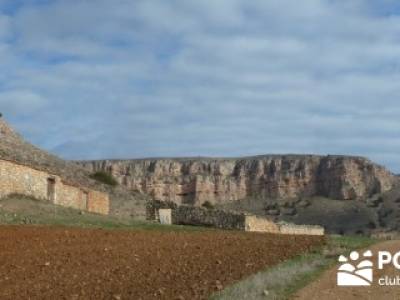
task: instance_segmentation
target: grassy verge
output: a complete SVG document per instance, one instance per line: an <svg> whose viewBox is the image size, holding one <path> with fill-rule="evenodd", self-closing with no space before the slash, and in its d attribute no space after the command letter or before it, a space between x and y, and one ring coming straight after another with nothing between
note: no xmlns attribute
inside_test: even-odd
<svg viewBox="0 0 400 300"><path fill-rule="evenodd" d="M323 272L334 264L340 254L344 254L356 249L368 247L376 241L367 237L351 236L329 236L325 246L310 253L302 255L261 272L251 276L248 278L229 287L224 290L213 295L210 299L217 300L240 299L287 299L292 294L320 276Z"/></svg>
<svg viewBox="0 0 400 300"><path fill-rule="evenodd" d="M80 216L68 216L62 215L58 212L50 216L41 216L30 214L12 214L0 210L0 225L35 225L58 226L76 227L85 228L121 229L149 230L166 231L198 231L207 230L206 228L191 226L169 225L162 225L162 224L145 221L126 220L122 220L110 217L103 217L91 214L87 214Z"/></svg>
<svg viewBox="0 0 400 300"><path fill-rule="evenodd" d="M47 202L20 196L11 197L0 199L0 224L7 225L39 225L62 226L68 226L88 228L123 229L150 230L167 231L200 231L207 229L200 227L172 225L162 225L158 223L129 219L123 219L84 212L75 209L54 205Z"/></svg>

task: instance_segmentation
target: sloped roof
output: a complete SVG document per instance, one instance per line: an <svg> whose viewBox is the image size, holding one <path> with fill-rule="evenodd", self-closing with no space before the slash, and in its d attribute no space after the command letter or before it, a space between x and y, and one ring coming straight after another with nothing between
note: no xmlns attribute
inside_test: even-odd
<svg viewBox="0 0 400 300"><path fill-rule="evenodd" d="M66 161L35 146L24 140L24 138L20 135L2 118L0 118L0 159L11 161L59 176L66 182L74 185L83 186L100 190L104 190L104 188L93 180L89 178L89 172L75 163Z"/></svg>

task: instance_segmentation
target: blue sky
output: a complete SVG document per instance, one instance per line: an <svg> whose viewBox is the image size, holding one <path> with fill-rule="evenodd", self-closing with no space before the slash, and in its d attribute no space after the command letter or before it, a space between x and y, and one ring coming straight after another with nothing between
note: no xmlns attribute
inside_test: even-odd
<svg viewBox="0 0 400 300"><path fill-rule="evenodd" d="M0 0L0 109L8 120L32 142L65 158L74 159L129 158L164 156L236 156L271 153L302 153L363 155L387 166L395 172L400 172L400 6L397 1L271 0L137 0L133 1L119 0L42 0Z"/></svg>

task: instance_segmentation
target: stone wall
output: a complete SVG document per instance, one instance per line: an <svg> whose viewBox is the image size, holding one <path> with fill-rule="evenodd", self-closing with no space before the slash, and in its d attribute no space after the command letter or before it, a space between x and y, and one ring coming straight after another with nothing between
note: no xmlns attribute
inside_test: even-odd
<svg viewBox="0 0 400 300"><path fill-rule="evenodd" d="M160 220L159 215L159 210L162 209L177 209L178 205L172 202L168 201L165 201L153 200L151 201L147 201L146 206L146 219L149 220L153 220L158 221Z"/></svg>
<svg viewBox="0 0 400 300"><path fill-rule="evenodd" d="M322 226L308 225L299 225L287 223L276 223L272 221L265 218L254 216L247 215L245 222L245 230L255 232L265 232L282 234L299 235L324 235L325 231Z"/></svg>
<svg viewBox="0 0 400 300"><path fill-rule="evenodd" d="M261 232L277 234L306 235L324 235L325 233L324 228L320 226L306 225L298 225L286 223L276 223L266 218L240 213L189 206L179 206L172 209L160 208L157 214L161 223L166 224L190 225L199 226L205 226L223 229L232 229L253 232ZM168 223L164 221L168 219Z"/></svg>
<svg viewBox="0 0 400 300"><path fill-rule="evenodd" d="M280 232L281 234L302 235L324 235L325 231L323 227L319 226L305 225L285 224L278 224L279 226Z"/></svg>
<svg viewBox="0 0 400 300"><path fill-rule="evenodd" d="M247 215L245 219L245 231L258 232L259 232L280 233L280 229L278 225L272 221L268 220L268 219L255 216Z"/></svg>
<svg viewBox="0 0 400 300"><path fill-rule="evenodd" d="M172 211L172 220L173 224L187 225L204 226L225 229L231 229L244 230L245 218L244 214L228 212L220 210L210 210L198 207L186 206L180 206L173 210Z"/></svg>
<svg viewBox="0 0 400 300"><path fill-rule="evenodd" d="M34 197L40 200L49 201L55 204L59 205L101 214L108 214L109 210L109 199L107 194L84 188L78 186L74 186L63 181L59 176L50 174L24 165L9 161L4 160L0 160L0 198L12 194L21 194Z"/></svg>
<svg viewBox="0 0 400 300"><path fill-rule="evenodd" d="M93 212L106 215L109 214L110 208L110 201L108 195L104 193L92 190L88 192L87 210L90 212Z"/></svg>

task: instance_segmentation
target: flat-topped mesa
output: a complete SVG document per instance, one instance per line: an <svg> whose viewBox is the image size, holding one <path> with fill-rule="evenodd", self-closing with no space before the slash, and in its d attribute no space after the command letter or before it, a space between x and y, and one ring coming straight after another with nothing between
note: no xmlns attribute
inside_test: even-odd
<svg viewBox="0 0 400 300"><path fill-rule="evenodd" d="M254 197L273 198L294 198L302 196L323 196L338 200L355 199L363 199L378 193L390 190L396 182L395 176L383 167L373 163L366 158L345 156L287 155L267 155L254 157L236 158L195 158L167 159L111 160L78 162L92 172L99 171L105 171L112 174L121 184L126 186L130 189L149 194L155 199L172 201L179 204L183 203L200 205L206 201L217 203Z"/></svg>

